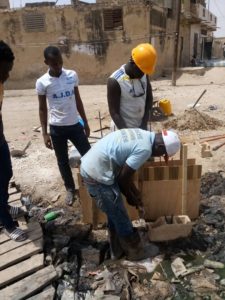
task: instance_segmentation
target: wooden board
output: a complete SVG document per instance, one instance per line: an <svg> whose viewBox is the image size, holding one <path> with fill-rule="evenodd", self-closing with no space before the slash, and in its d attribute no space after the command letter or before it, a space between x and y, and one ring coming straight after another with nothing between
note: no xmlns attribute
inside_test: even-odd
<svg viewBox="0 0 225 300"><path fill-rule="evenodd" d="M8 194L11 195L17 193L18 193L18 191L16 187L10 187L8 190Z"/></svg>
<svg viewBox="0 0 225 300"><path fill-rule="evenodd" d="M20 300L28 298L28 297L33 295L42 289L50 283L55 279L57 278L57 274L53 266L51 265L47 267L46 267L27 277L1 290L1 299L4 300Z"/></svg>
<svg viewBox="0 0 225 300"><path fill-rule="evenodd" d="M2 270L29 257L42 251L43 247L43 241L41 237L40 239L36 240L35 241L28 244L23 245L11 251L0 256L0 270Z"/></svg>
<svg viewBox="0 0 225 300"><path fill-rule="evenodd" d="M151 220L156 220L159 216L180 215L182 210L181 201L182 183L181 179L175 181L171 180L159 181L152 181L144 182L142 191L143 195L143 201L146 215L146 219ZM200 188L200 178L195 180L188 180L187 185L187 215L192 219L196 219L199 214Z"/></svg>
<svg viewBox="0 0 225 300"><path fill-rule="evenodd" d="M4 270L0 271L0 288L1 288L16 281L17 280L22 278L38 270L44 266L44 253L35 255L28 259L12 266Z"/></svg>
<svg viewBox="0 0 225 300"><path fill-rule="evenodd" d="M13 194L9 196L9 198L8 203L12 203L13 202L21 199L21 195L22 195L20 191L19 193Z"/></svg>
<svg viewBox="0 0 225 300"><path fill-rule="evenodd" d="M29 300L52 300L54 299L55 291L55 290L52 286L46 289L42 292L36 295L26 299Z"/></svg>

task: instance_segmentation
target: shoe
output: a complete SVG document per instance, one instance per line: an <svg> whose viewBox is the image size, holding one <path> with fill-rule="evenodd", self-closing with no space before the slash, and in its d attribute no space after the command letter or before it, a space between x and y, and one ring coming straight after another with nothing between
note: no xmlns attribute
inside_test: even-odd
<svg viewBox="0 0 225 300"><path fill-rule="evenodd" d="M119 259L125 254L121 246L119 238L115 230L109 229L108 230L108 235L110 247L110 251L111 259L115 260L118 259Z"/></svg>
<svg viewBox="0 0 225 300"><path fill-rule="evenodd" d="M126 255L126 258L131 261L136 261L145 259L156 256L159 252L159 248L158 247L154 245L149 243L145 245L143 243L138 232L134 228L134 233L131 235L127 237L121 237L119 238L121 246L124 251Z"/></svg>
<svg viewBox="0 0 225 300"><path fill-rule="evenodd" d="M65 203L70 206L72 206L73 203L75 199L75 191L71 190L67 190L66 198L65 199Z"/></svg>

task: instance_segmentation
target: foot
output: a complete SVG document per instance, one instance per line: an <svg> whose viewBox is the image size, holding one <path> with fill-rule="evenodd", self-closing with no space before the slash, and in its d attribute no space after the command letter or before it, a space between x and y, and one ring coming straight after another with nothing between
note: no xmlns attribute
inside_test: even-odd
<svg viewBox="0 0 225 300"><path fill-rule="evenodd" d="M4 231L7 236L12 240L16 241L17 242L21 242L27 239L27 235L26 232L25 232L21 229L17 227L16 227L12 229L5 229Z"/></svg>
<svg viewBox="0 0 225 300"><path fill-rule="evenodd" d="M73 203L75 199L75 191L69 190L67 190L66 198L65 199L65 203L70 206L72 206Z"/></svg>
<svg viewBox="0 0 225 300"><path fill-rule="evenodd" d="M9 212L12 218L15 219L22 217L27 213L21 208L16 206L9 206Z"/></svg>

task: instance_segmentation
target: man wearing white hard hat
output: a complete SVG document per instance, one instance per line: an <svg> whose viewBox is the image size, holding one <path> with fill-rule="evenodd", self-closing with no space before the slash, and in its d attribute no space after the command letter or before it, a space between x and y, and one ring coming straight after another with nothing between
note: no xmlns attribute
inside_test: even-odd
<svg viewBox="0 0 225 300"><path fill-rule="evenodd" d="M180 150L180 141L177 134L171 131L164 130L160 133L155 133L135 128L133 129L124 129L113 132L109 134L96 143L81 159L81 163L80 172L87 189L91 197L95 200L98 207L107 215L108 221L108 227L111 256L118 259L124 255L130 260L140 260L157 254L158 250L156 246L152 245L143 246L139 234L134 229L123 204L121 192L125 196L128 203L137 208L141 208L142 204L140 192L135 186L133 182L133 174L151 157L158 157L163 156L167 160L169 156L175 155Z"/></svg>

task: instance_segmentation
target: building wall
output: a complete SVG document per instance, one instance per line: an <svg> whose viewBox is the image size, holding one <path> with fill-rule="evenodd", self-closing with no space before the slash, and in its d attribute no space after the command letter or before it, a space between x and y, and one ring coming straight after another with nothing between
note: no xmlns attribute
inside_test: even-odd
<svg viewBox="0 0 225 300"><path fill-rule="evenodd" d="M6 9L10 8L9 1L10 0L1 0L0 3L0 9L3 9L1 8Z"/></svg>
<svg viewBox="0 0 225 300"><path fill-rule="evenodd" d="M224 54L225 48L222 47L225 45L225 36L223 39L223 37L221 38L215 38L213 41L213 50L212 52L213 58L220 59L225 59Z"/></svg>
<svg viewBox="0 0 225 300"><path fill-rule="evenodd" d="M26 8L20 10L8 11L0 14L0 18L1 38L10 44L16 56L15 64L8 84L8 88L30 88L34 87L36 79L48 70L43 61L43 49L49 45L55 45L60 47L63 53L64 61L64 67L76 70L79 76L81 84L88 84L105 83L109 75L117 68L128 61L132 48L140 43L152 41L158 52L158 62L156 72L156 76L161 74L164 68L168 68L172 67L172 57L174 41L174 23L172 19L167 21L167 32L161 32L157 33L157 29L150 25L150 5L145 5L145 1L127 0L123 7L123 27L118 30L104 30L104 25L103 10L110 8L106 4L88 5L80 4L75 6ZM36 25L33 22L37 17Z"/></svg>

